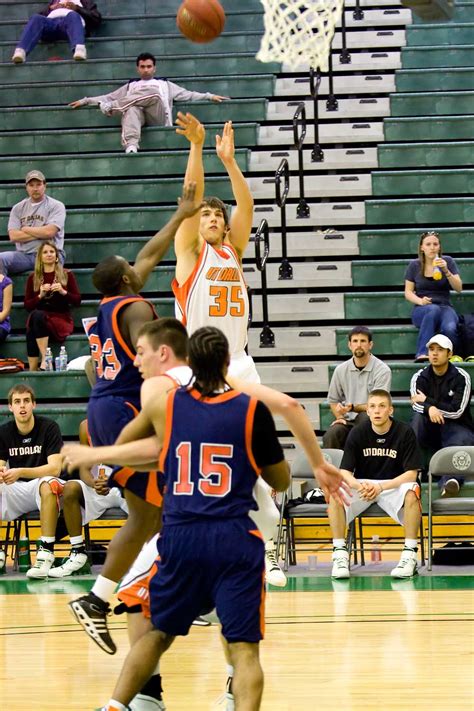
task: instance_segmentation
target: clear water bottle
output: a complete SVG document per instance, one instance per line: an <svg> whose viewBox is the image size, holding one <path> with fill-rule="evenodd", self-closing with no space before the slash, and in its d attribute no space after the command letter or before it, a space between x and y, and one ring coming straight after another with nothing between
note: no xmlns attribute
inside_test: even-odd
<svg viewBox="0 0 474 711"><path fill-rule="evenodd" d="M378 534L372 536L371 555L371 562L376 564L380 564L382 560L381 548Z"/></svg>
<svg viewBox="0 0 474 711"><path fill-rule="evenodd" d="M54 367L55 371L60 371L61 369L61 361L60 356L56 356L54 360Z"/></svg>
<svg viewBox="0 0 474 711"><path fill-rule="evenodd" d="M45 370L48 371L53 371L53 359L52 352L50 347L49 346L46 350L45 361Z"/></svg>
<svg viewBox="0 0 474 711"><path fill-rule="evenodd" d="M66 349L67 348L63 345L60 349L59 359L60 363L60 371L65 372L67 369L68 357Z"/></svg>

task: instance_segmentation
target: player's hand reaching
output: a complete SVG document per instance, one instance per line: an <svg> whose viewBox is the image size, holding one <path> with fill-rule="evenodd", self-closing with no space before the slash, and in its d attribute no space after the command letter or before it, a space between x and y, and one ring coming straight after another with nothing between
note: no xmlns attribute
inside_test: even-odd
<svg viewBox="0 0 474 711"><path fill-rule="evenodd" d="M190 182L183 185L182 197L178 199L178 204L177 215L183 219L186 219L196 214L201 207L203 203L196 204L195 200L196 186L196 182Z"/></svg>
<svg viewBox="0 0 474 711"><path fill-rule="evenodd" d="M218 156L224 164L233 160L235 155L234 136L233 126L231 120L225 123L222 136L216 134L216 152Z"/></svg>
<svg viewBox="0 0 474 711"><path fill-rule="evenodd" d="M61 452L63 459L63 466L70 472L82 466L90 468L96 464L95 457L95 453L93 448L85 445L71 444L67 444L62 447Z"/></svg>
<svg viewBox="0 0 474 711"><path fill-rule="evenodd" d="M198 119L190 113L184 114L178 111L176 122L179 125L175 132L184 136L192 143L203 146L205 138L205 129Z"/></svg>
<svg viewBox="0 0 474 711"><path fill-rule="evenodd" d="M340 470L325 460L321 465L314 469L314 474L317 481L325 496L326 502L328 502L331 495L339 504L350 504L349 500L352 496L351 490L349 486L343 479Z"/></svg>

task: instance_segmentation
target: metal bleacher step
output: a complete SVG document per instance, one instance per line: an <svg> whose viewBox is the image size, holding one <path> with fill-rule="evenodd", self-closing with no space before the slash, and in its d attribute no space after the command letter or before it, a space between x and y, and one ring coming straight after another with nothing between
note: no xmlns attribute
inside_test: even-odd
<svg viewBox="0 0 474 711"><path fill-rule="evenodd" d="M338 108L337 112L332 111L327 109L326 100L318 100L318 106L319 118L324 120L329 119L373 119L382 118L390 115L390 99L387 97L378 98L374 97L342 99L338 100ZM313 100L307 100L301 102L273 101L269 102L267 120L292 120L298 103L305 103L306 117L312 120L314 114L313 109Z"/></svg>
<svg viewBox="0 0 474 711"><path fill-rule="evenodd" d="M349 173L342 175L306 175L305 182L305 197L310 198L336 198L343 197L352 198L372 195L372 183L370 174L360 174ZM271 177L251 177L246 180L255 199L268 199L275 196L275 179ZM299 197L299 186L296 176L290 183L288 197L293 198ZM278 162L275 167L278 168Z"/></svg>
<svg viewBox="0 0 474 711"><path fill-rule="evenodd" d="M268 293L268 315L270 324L279 322L284 323L311 321L326 321L341 320L345 318L344 305L344 297L343 293L321 294L315 293L293 294L280 293ZM263 318L263 312L262 299L260 295L254 294L252 302L253 318L254 322L261 322ZM291 281L286 282L278 282L278 286L281 290L285 284L291 285ZM336 286L337 282L331 281L330 287Z"/></svg>
<svg viewBox="0 0 474 711"><path fill-rule="evenodd" d="M258 372L261 378L263 384L276 389L282 392L301 393L326 391L329 385L328 376L328 364L322 362L312 361L304 361L300 362L292 362L258 363Z"/></svg>
<svg viewBox="0 0 474 711"><path fill-rule="evenodd" d="M322 161L313 161L311 145L307 142L303 151L303 166L305 171L321 171L345 169L349 168L353 171L359 169L370 169L378 167L377 152L376 147L352 148L323 148L324 157ZM250 172L276 171L283 158L287 159L290 170L298 170L298 151L292 148L287 150L258 151L253 150L250 159ZM342 129L340 123L338 129ZM275 131L276 136L279 132Z"/></svg>
<svg viewBox="0 0 474 711"><path fill-rule="evenodd" d="M319 356L329 357L336 354L335 329L324 326L310 327L276 327L272 328L275 339L274 348L260 347L260 336L261 328L254 327L249 330L249 353L258 361L276 357L302 356L308 358Z"/></svg>
<svg viewBox="0 0 474 711"><path fill-rule="evenodd" d="M287 227L332 227L336 225L357 225L365 223L365 202L354 202L348 201L333 203L328 202L310 204L310 216L306 218L299 218L296 213L297 204L291 203L286 205ZM253 227L258 227L262 219L266 219L270 227L278 227L281 223L281 215L280 208L272 204L256 205L254 209Z"/></svg>
<svg viewBox="0 0 474 711"><path fill-rule="evenodd" d="M404 69L415 69L428 67L432 68L439 67L465 67L474 66L474 44L472 42L468 45L454 45L450 44L448 52L445 46L404 47L402 50L401 58ZM472 36L474 41L474 31Z"/></svg>
<svg viewBox="0 0 474 711"><path fill-rule="evenodd" d="M289 280L279 280L279 264L267 262L266 269L268 289L310 288L351 286L351 262L293 262L293 278ZM251 288L260 287L260 273L255 265L244 265L243 269L245 278Z"/></svg>
<svg viewBox="0 0 474 711"><path fill-rule="evenodd" d="M390 50L377 51L372 49L366 50L367 44L362 49L351 47L353 51L349 54L351 60L349 64L340 61L341 54L334 50L332 54L333 64L333 71L337 74L342 72L377 71L392 71L401 67L401 55L400 51ZM291 71L291 67L283 64L283 71ZM308 71L310 66L302 64L301 70ZM321 83L322 88L325 77L323 77ZM336 47L336 43L334 40L333 51Z"/></svg>
<svg viewBox="0 0 474 711"><path fill-rule="evenodd" d="M334 143L350 144L363 143L376 143L384 140L383 127L383 122L361 119L350 120L346 117L340 120L337 113L332 115L332 123L320 123L319 128L319 142L324 145ZM290 104L286 109L286 116L279 116L280 125L265 125L259 127L259 145L273 145L284 144L285 148L294 143L292 121L298 102ZM314 127L311 122L307 127L304 146L313 146L315 138ZM269 110L268 117L273 110L273 116L277 115L273 108L273 102L268 103ZM307 116L308 121L313 121L313 114ZM370 150L365 148L357 150ZM350 148L344 150L354 150ZM284 122L288 122L285 126Z"/></svg>
<svg viewBox="0 0 474 711"><path fill-rule="evenodd" d="M361 230L358 234L358 241L360 256L409 255L414 258L417 252L420 235L420 228L405 228ZM472 228L461 226L440 226L435 228L441 236L444 252L450 255L455 254L464 254L472 251Z"/></svg>
<svg viewBox="0 0 474 711"><path fill-rule="evenodd" d="M384 119L385 141L405 142L409 140L418 141L427 140L474 140L474 102L473 104L473 115L461 116L446 116L391 118Z"/></svg>
<svg viewBox="0 0 474 711"><path fill-rule="evenodd" d="M301 232L287 232L287 253L292 257L313 257L332 256L336 254L340 256L355 255L359 254L358 239L358 233L349 230L332 231L325 233L318 230L310 231ZM277 232L272 232L270 238L270 258L282 257L282 248L281 239ZM246 256L254 258L254 238L252 234Z"/></svg>
<svg viewBox="0 0 474 711"><path fill-rule="evenodd" d="M371 74L356 74L357 71L363 71L367 69L366 67L360 68L349 65L344 65L347 73L343 75L338 74L334 75L333 90L336 96L343 94L388 94L396 90L394 73L377 75ZM307 96L310 92L308 78L288 77L281 79L277 79L275 86L275 96L294 96L298 95ZM323 78L318 91L320 97L329 95L329 82L327 78ZM354 73L349 73L352 69Z"/></svg>

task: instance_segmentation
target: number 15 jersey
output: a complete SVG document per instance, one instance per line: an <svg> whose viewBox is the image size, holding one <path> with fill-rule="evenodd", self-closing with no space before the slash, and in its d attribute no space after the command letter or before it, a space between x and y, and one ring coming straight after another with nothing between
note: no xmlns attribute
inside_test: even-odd
<svg viewBox="0 0 474 711"><path fill-rule="evenodd" d="M207 326L214 326L220 329L228 339L231 356L242 353L247 345L247 333L249 314L249 304L246 286L237 254L231 245L225 244L217 249L205 242L204 243L197 262L191 274L183 285L179 286L175 278L171 286L176 299L176 316L186 327L190 335L199 328Z"/></svg>

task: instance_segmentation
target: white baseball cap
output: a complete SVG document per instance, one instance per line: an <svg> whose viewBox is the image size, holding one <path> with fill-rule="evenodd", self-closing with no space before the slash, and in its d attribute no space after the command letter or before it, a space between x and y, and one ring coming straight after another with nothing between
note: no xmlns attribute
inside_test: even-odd
<svg viewBox="0 0 474 711"><path fill-rule="evenodd" d="M453 345L451 340L446 336L442 334L436 334L427 342L426 346L428 347L432 344L436 344L445 349L449 350L453 353Z"/></svg>

